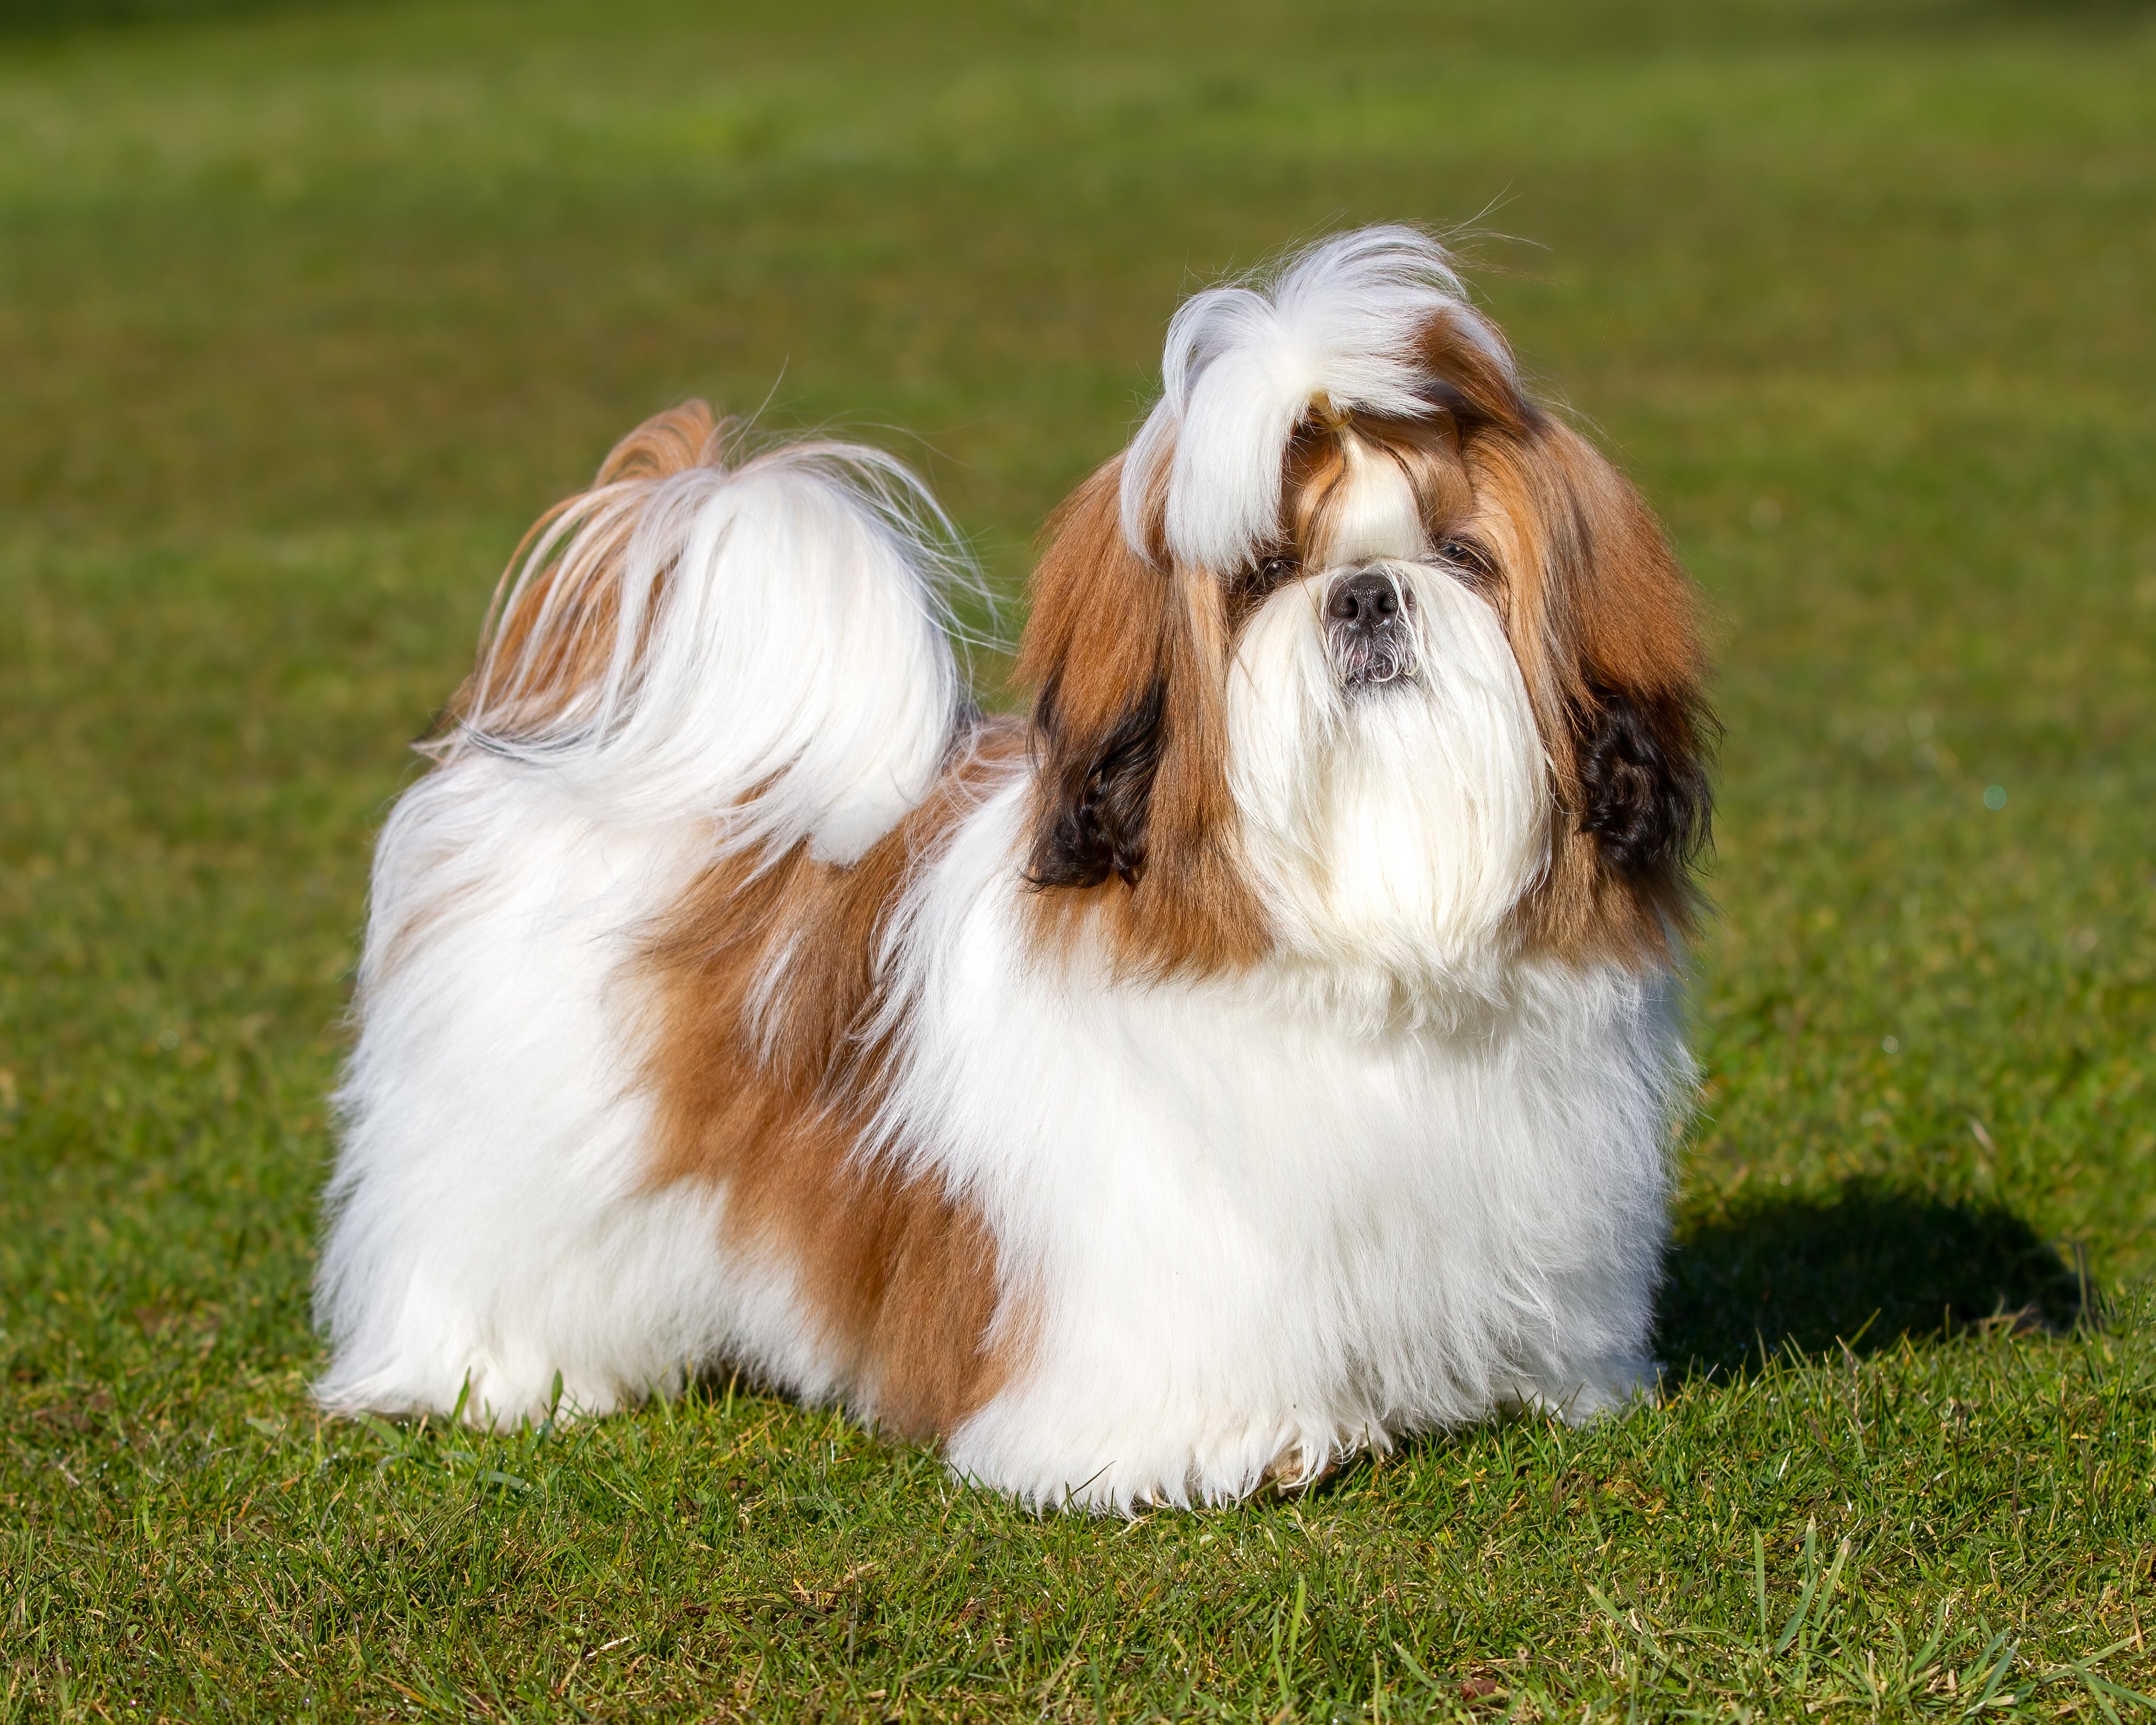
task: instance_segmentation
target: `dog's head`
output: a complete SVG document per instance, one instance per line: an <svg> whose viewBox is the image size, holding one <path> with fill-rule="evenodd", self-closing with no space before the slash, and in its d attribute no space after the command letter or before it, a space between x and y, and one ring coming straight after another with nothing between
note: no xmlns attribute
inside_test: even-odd
<svg viewBox="0 0 2156 1725"><path fill-rule="evenodd" d="M1690 587L1637 493L1585 439L1527 398L1504 338L1468 304L1443 249L1413 229L1378 228L1336 238L1294 259L1265 282L1199 293L1170 326L1162 398L1129 449L1082 484L1059 514L1037 580L1019 670L1034 688L1039 762L1029 867L1046 931L1101 930L1123 968L1158 973L1233 968L1271 952L1420 982L1470 979L1491 961L1527 950L1660 964L1693 910L1689 865L1708 834L1701 658Z"/></svg>

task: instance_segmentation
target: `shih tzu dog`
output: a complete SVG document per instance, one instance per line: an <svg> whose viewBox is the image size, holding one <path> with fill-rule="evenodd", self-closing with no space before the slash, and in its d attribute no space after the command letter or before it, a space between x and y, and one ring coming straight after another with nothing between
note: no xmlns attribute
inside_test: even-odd
<svg viewBox="0 0 2156 1725"><path fill-rule="evenodd" d="M1525 1403L1580 1420L1645 1394L1672 1124L1691 1082L1671 998L1709 809L1701 653L1689 585L1635 491L1585 439L1527 397L1506 341L1469 303L1442 249L1414 230L1375 228L1322 243L1260 281L1199 293L1169 326L1161 398L1129 448L1081 484L1052 522L1017 661L1030 716L986 718L968 701L946 627L955 557L943 518L899 464L866 448L808 442L742 458L701 403L643 425L519 549L470 677L380 839L316 1306L331 1352L317 1394L331 1410L445 1411L489 1425L610 1409L726 1369L938 1445L958 1475L1031 1501L1114 1508L1218 1501L1313 1478L1354 1450Z"/></svg>

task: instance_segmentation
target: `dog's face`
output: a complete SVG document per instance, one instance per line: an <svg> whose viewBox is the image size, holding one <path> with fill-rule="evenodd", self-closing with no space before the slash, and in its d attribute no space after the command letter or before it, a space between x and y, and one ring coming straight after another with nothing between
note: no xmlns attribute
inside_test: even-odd
<svg viewBox="0 0 2156 1725"><path fill-rule="evenodd" d="M1246 869L1278 945L1333 968L1377 969L1424 982L1463 982L1495 951L1491 937L1538 875L1546 857L1547 775L1532 704L1503 622L1504 591L1462 459L1448 438L1403 425L1383 435L1350 418L1298 427L1289 451L1281 524L1273 545L1226 583L1227 619L1232 641L1224 695L1229 744L1226 768Z"/></svg>
<svg viewBox="0 0 2156 1725"><path fill-rule="evenodd" d="M1045 932L1101 930L1122 965L1154 973L1230 968L1270 953L1426 987L1474 986L1522 950L1660 963L1691 911L1688 861L1707 832L1699 657L1689 588L1637 495L1588 444L1526 398L1501 337L1460 300L1441 252L1418 234L1383 230L1323 247L1290 266L1267 291L1218 290L1187 305L1171 331L1166 395L1130 450L1078 490L1040 569L1020 670L1034 680L1040 774L1031 866Z"/></svg>

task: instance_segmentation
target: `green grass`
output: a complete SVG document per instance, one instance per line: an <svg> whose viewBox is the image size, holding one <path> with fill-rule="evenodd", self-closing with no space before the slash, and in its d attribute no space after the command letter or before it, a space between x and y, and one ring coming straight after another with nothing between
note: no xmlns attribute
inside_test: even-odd
<svg viewBox="0 0 2156 1725"><path fill-rule="evenodd" d="M2156 17L2145 6L1945 0L1235 8L455 3L268 9L0 39L0 1718L1020 1717L2131 1717L2156 1666ZM1576 1434L1529 1420L1415 1443L1296 1501L1115 1525L1020 1515L839 1420L716 1384L669 1409L511 1438L320 1422L305 1402L313 1212L369 841L519 530L641 414L694 392L786 425L862 429L923 463L1007 590L1055 497L1127 434L1178 294L1300 235L1394 217L1471 226L1479 282L1536 374L1598 431L1660 506L1715 609L1725 722L1715 928L1699 949L1694 1010L1706 1076L1661 1328L1673 1392L1661 1410Z"/></svg>

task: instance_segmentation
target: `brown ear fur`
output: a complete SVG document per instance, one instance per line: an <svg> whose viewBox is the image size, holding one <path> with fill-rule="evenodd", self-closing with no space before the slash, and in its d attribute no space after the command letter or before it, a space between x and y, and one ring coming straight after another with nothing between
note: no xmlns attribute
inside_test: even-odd
<svg viewBox="0 0 2156 1725"><path fill-rule="evenodd" d="M1081 926L1098 923L1120 970L1151 975L1209 972L1249 963L1264 950L1264 923L1236 865L1234 813L1224 777L1225 725L1221 698L1228 634L1218 582L1182 578L1141 560L1125 542L1119 515L1120 456L1086 480L1050 522L1050 542L1034 575L1032 609L1015 670L1019 682L1037 691L1033 735L1037 762L1029 862L1037 934L1055 942L1074 939Z"/></svg>
<svg viewBox="0 0 2156 1725"><path fill-rule="evenodd" d="M1671 937L1690 929L1698 908L1690 865L1709 839L1711 717L1702 695L1704 669L1693 591L1653 516L1627 481L1578 433L1546 416L1524 438L1489 434L1473 440L1468 456L1488 536L1501 541L1508 581L1509 625L1552 760L1558 809L1549 873L1522 911L1529 938L1565 952L1658 962L1668 957Z"/></svg>

